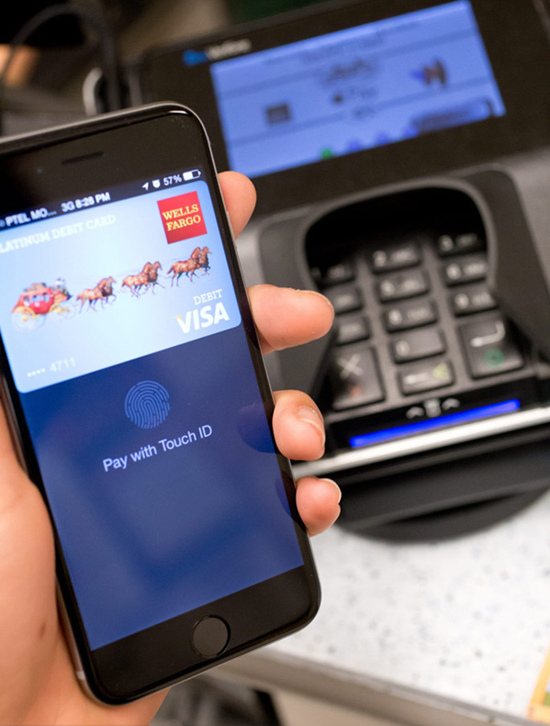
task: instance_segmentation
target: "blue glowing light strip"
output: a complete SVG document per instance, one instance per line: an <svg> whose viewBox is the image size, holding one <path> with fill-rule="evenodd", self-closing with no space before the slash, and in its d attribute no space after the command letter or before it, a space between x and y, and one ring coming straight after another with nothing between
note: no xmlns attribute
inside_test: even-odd
<svg viewBox="0 0 550 726"><path fill-rule="evenodd" d="M421 421L352 437L349 441L351 447L358 448L399 438L413 434L418 434L449 426L477 420L515 411L520 408L520 400L513 399L511 400L472 409Z"/></svg>

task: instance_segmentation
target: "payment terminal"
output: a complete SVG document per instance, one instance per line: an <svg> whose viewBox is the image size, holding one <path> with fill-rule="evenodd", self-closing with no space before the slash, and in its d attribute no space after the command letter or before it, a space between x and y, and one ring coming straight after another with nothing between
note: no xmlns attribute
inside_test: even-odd
<svg viewBox="0 0 550 726"><path fill-rule="evenodd" d="M320 401L327 424L327 453L318 463L295 463L295 474L313 473L334 478L343 488L341 525L366 535L405 539L452 536L488 525L529 504L550 487L550 246L550 24L543 0L509 0L504 13L498 0L350 0L326 3L226 31L185 45L150 50L130 67L128 81L132 103L171 99L191 106L205 121L220 170L230 168L251 176L258 190L258 210L238 245L249 283L266 282L320 290L332 300L337 316L332 337L276 356L269 365L273 385L305 388Z"/></svg>

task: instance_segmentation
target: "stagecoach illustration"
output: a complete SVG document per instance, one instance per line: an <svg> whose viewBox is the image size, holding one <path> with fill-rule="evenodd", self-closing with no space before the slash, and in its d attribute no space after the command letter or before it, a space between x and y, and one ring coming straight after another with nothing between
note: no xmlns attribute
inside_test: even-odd
<svg viewBox="0 0 550 726"><path fill-rule="evenodd" d="M73 297L69 292L65 280L59 277L52 286L42 282L31 283L21 294L12 310L12 318L14 325L18 330L25 331L33 330L43 325L48 316L57 315L63 318L70 318L77 312L96 311L115 303L117 296L113 286L117 283L111 275L101 279L94 287L85 289ZM165 278L171 280L171 286L178 285L181 277L191 282L202 271L201 278L210 274L211 267L209 257L212 253L208 247L195 247L188 259L173 262ZM139 273L125 276L120 286L120 291L129 290L134 297L138 298L150 289L154 293L156 287L165 288L159 281L162 266L160 261L145 263Z"/></svg>
<svg viewBox="0 0 550 726"><path fill-rule="evenodd" d="M25 330L32 330L43 324L48 315L54 314L69 318L74 312L74 306L65 303L71 298L64 280L59 277L52 286L45 283L33 283L22 292L12 311L13 320L16 327Z"/></svg>

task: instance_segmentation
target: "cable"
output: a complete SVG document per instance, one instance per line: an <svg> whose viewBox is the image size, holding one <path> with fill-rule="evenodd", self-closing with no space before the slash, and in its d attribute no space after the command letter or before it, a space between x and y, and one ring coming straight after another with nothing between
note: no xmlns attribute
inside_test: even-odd
<svg viewBox="0 0 550 726"><path fill-rule="evenodd" d="M35 31L46 22L54 18L65 15L73 15L80 19L85 26L94 30L98 38L98 44L101 59L100 63L105 81L106 93L106 98L109 110L117 110L122 108L120 75L115 38L110 26L102 14L79 6L68 6L64 4L56 4L42 10L25 22L10 42L10 52L2 70L0 74L0 111L3 113L7 74L20 45L24 44ZM0 113L0 136L2 132L2 117Z"/></svg>

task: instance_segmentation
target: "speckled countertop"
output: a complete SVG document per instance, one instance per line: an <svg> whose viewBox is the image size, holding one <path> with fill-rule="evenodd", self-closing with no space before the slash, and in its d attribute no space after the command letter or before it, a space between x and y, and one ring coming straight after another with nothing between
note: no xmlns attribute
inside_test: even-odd
<svg viewBox="0 0 550 726"><path fill-rule="evenodd" d="M436 697L441 703L454 702L485 712L485 720L498 722L522 723L550 642L550 493L522 512L488 530L446 542L418 544L392 544L366 539L335 528L312 541L323 589L323 602L317 618L304 630L258 652L265 674L269 679L269 662L283 663L289 688L296 690L308 671L323 673L326 679L342 673L359 685L363 679ZM238 673L240 660L254 664L253 654L235 662Z"/></svg>

